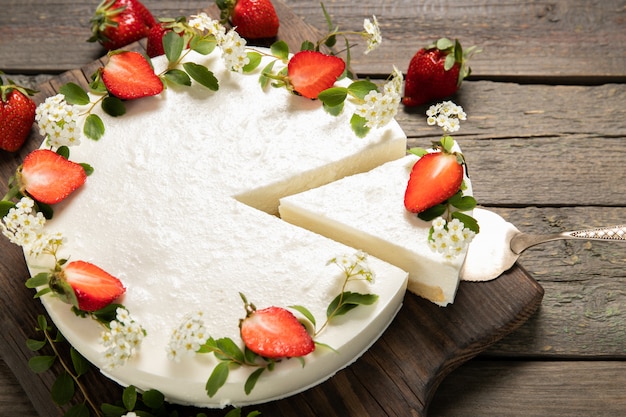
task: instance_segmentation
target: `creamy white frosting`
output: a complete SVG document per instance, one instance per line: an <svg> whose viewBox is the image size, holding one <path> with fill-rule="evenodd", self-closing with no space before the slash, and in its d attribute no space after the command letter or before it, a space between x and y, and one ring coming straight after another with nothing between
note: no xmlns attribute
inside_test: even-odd
<svg viewBox="0 0 626 417"><path fill-rule="evenodd" d="M468 249L453 259L447 260L428 246L428 239L431 223L423 221L404 208L403 200L410 172L418 157L408 155L401 159L387 163L368 172L347 177L327 185L281 199L279 210L282 219L362 250L400 267L409 272L409 290L442 306L453 303L459 282L459 273ZM472 195L471 182L466 176L464 195Z"/></svg>
<svg viewBox="0 0 626 417"><path fill-rule="evenodd" d="M326 260L356 250L285 222L275 216L279 198L337 180L346 175L363 172L406 154L406 136L395 121L361 139L355 136L348 122L354 107L349 103L338 118L324 112L319 102L291 95L284 89L260 89L257 75L243 75L226 71L217 51L207 57L191 53L188 59L211 67L221 84L216 93L200 87L170 87L160 95L127 103L127 114L116 119L102 114L107 132L99 141L85 140L70 152L73 161L90 163L96 170L81 189L55 208L55 217L46 226L52 231L61 231L67 240L59 256L94 263L121 279L128 291L121 301L148 333L136 358L106 374L124 385L158 389L172 402L212 407L258 403L290 395L316 385L352 362L379 337L401 306L407 282L407 273L374 257L369 259L377 278L370 286L358 282L351 290L379 294L377 304L354 310L324 331L317 340L333 347L337 352L320 348L307 357L304 369L297 360L282 361L273 372L265 373L249 396L244 393L243 384L251 369L241 368L232 371L226 385L212 398L207 397L204 386L216 362L212 355L196 355L177 363L167 360L166 348L171 332L188 312L204 311L210 336L239 339L238 320L246 315L238 293L242 292L258 307L304 305L322 322L328 304L341 288L341 271ZM71 344L97 367L103 367L102 348L98 341L102 328L92 320L78 318L58 298L42 298L50 316ZM28 260L33 273L46 263L44 258ZM153 60L158 74L166 65L164 58Z"/></svg>

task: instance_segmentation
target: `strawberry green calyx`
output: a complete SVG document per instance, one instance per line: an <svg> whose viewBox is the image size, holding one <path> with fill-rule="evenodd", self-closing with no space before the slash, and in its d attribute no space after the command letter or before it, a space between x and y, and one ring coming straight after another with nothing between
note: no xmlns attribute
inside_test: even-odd
<svg viewBox="0 0 626 417"><path fill-rule="evenodd" d="M441 38L427 47L428 50L435 49L446 53L444 68L447 71L453 68L455 64L459 64L459 72L457 82L457 86L460 86L463 80L471 74L471 69L467 63L473 54L480 52L475 45L464 51L457 38L454 42L447 38Z"/></svg>
<svg viewBox="0 0 626 417"><path fill-rule="evenodd" d="M109 39L102 33L109 27L118 27L119 23L112 18L119 16L128 6L124 5L113 9L113 7L117 0L103 0L97 7L93 16L90 20L91 25L92 35L87 42L106 41Z"/></svg>
<svg viewBox="0 0 626 417"><path fill-rule="evenodd" d="M227 24L233 12L233 10L238 0L216 0L216 4L220 11L220 24Z"/></svg>
<svg viewBox="0 0 626 417"><path fill-rule="evenodd" d="M0 98L5 104L8 100L8 95L13 91L18 91L26 96L31 96L37 93L38 91L21 86L16 84L12 79L6 78L7 85L4 83L2 75L4 75L4 73L0 71Z"/></svg>

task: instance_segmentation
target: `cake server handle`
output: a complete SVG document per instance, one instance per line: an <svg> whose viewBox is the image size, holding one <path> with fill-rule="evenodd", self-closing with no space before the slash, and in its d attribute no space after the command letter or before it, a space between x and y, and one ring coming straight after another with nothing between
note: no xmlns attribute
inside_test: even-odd
<svg viewBox="0 0 626 417"><path fill-rule="evenodd" d="M556 240L569 239L615 241L622 241L626 242L626 224L603 227L549 234L532 234L520 233L515 235L511 240L510 245L511 249L515 254L519 254L528 248L542 243Z"/></svg>

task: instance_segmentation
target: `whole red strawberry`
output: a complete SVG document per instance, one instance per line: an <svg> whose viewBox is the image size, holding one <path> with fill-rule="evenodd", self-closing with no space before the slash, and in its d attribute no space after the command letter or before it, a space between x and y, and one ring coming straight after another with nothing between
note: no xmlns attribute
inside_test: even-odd
<svg viewBox="0 0 626 417"><path fill-rule="evenodd" d="M420 213L432 207L445 201L457 193L462 185L464 170L456 154L442 151L428 153L420 158L413 166L405 193L404 201L405 207L408 211L415 213Z"/></svg>
<svg viewBox="0 0 626 417"><path fill-rule="evenodd" d="M157 24L156 20L147 8L138 0L103 0L97 8L91 20L92 35L87 41L101 43L105 49L109 50L118 49L131 43L146 37L150 28Z"/></svg>
<svg viewBox="0 0 626 417"><path fill-rule="evenodd" d="M36 92L35 91L16 85L13 81L7 80L8 84L4 85L0 76L0 149L5 151L14 152L20 149L24 143L30 131L35 119L36 104L28 97Z"/></svg>
<svg viewBox="0 0 626 417"><path fill-rule="evenodd" d="M419 50L411 60L406 75L403 102L404 106L416 106L448 97L456 92L465 78L470 75L471 70L467 64L468 59L475 50L474 46L464 52L458 40L452 41L443 37L434 44Z"/></svg>
<svg viewBox="0 0 626 417"><path fill-rule="evenodd" d="M279 19L273 6L270 0L215 0L221 11L221 20L223 24L229 21L235 27L237 32L244 38L249 39L259 39L276 37L279 29Z"/></svg>

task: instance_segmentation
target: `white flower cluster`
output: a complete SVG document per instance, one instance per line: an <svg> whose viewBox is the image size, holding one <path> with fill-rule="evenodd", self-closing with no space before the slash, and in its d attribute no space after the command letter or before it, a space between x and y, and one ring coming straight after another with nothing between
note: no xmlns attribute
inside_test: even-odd
<svg viewBox="0 0 626 417"><path fill-rule="evenodd" d="M234 30L226 31L225 27L218 21L213 19L203 12L197 15L191 16L192 17L189 21L190 26L202 32L206 31L209 34L214 36L218 45L222 50L222 57L225 61L226 67L235 72L241 73L243 69L249 62L246 49L246 41Z"/></svg>
<svg viewBox="0 0 626 417"><path fill-rule="evenodd" d="M144 329L131 316L126 308L118 307L116 310L116 319L109 323L109 329L102 332L100 340L105 349L104 355L105 361L104 367L109 370L125 364L128 359L133 356L140 346L145 335Z"/></svg>
<svg viewBox="0 0 626 417"><path fill-rule="evenodd" d="M367 260L368 255L362 251L358 251L351 255L346 254L330 259L327 263L327 265L331 264L335 264L344 271L348 279L356 277L360 277L371 283L375 278L375 273L370 267Z"/></svg>
<svg viewBox="0 0 626 417"><path fill-rule="evenodd" d="M432 221L432 234L429 243L433 251L443 254L446 259L450 260L463 253L475 236L475 232L465 227L463 223L457 219L453 219L448 222L443 217L438 217Z"/></svg>
<svg viewBox="0 0 626 417"><path fill-rule="evenodd" d="M460 128L460 121L466 120L466 114L463 110L463 108L450 101L445 101L430 107L426 112L428 125L437 125L447 132L457 132Z"/></svg>
<svg viewBox="0 0 626 417"><path fill-rule="evenodd" d="M203 319L203 313L199 311L193 314L189 314L185 316L183 321L177 328L173 330L167 349L168 358L179 363L183 356L190 356L200 349L201 345L205 343L209 337Z"/></svg>
<svg viewBox="0 0 626 417"><path fill-rule="evenodd" d="M122 417L138 417L136 413L131 411L121 416Z"/></svg>
<svg viewBox="0 0 626 417"><path fill-rule="evenodd" d="M376 16L372 16L372 20L366 18L363 25L365 32L363 36L367 39L367 48L364 54L367 54L377 48L381 44L382 40L381 32Z"/></svg>
<svg viewBox="0 0 626 417"><path fill-rule="evenodd" d="M63 94L58 94L47 98L42 104L37 107L35 119L39 127L39 131L42 136L47 137L47 141L50 146L57 148L61 146L72 146L80 144L80 130L77 126L77 122L78 112L75 106L68 104Z"/></svg>
<svg viewBox="0 0 626 417"><path fill-rule="evenodd" d="M51 234L44 230L46 220L41 212L34 212L34 201L28 197L23 197L4 217L0 223L0 227L2 234L8 238L11 242L20 246L31 256L37 257L44 253L54 254L58 248L62 245L64 239L60 233Z"/></svg>
<svg viewBox="0 0 626 417"><path fill-rule="evenodd" d="M401 101L401 92L403 80L402 72L394 66L394 70L389 81L383 87L383 91L371 90L364 98L364 102L358 106L355 112L358 115L366 119L366 126L370 128L381 127L385 125L393 119L397 113L399 105Z"/></svg>

